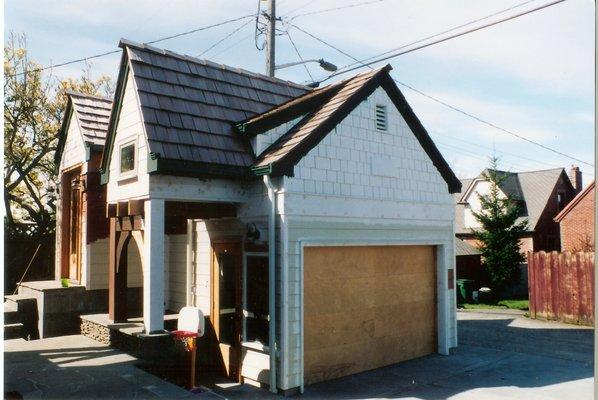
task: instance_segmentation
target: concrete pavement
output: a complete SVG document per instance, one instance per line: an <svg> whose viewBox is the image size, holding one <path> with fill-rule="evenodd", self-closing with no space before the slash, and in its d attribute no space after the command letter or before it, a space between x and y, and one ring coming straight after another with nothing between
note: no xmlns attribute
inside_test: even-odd
<svg viewBox="0 0 598 400"><path fill-rule="evenodd" d="M458 312L460 346L453 356L433 355L331 381L308 386L303 396L307 399L450 399L454 400L485 399L553 399L590 400L593 394L593 329L524 318L521 313L503 312L469 312ZM210 392L193 395L134 366L135 358L81 336L67 336L28 342L18 339L5 341L5 390L17 390L27 398L149 398L255 399L278 398L265 390L243 385L225 385Z"/></svg>

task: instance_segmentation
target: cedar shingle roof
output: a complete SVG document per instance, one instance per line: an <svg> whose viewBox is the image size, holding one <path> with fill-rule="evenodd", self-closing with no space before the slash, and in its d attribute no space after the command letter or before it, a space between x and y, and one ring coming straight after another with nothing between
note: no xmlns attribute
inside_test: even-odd
<svg viewBox="0 0 598 400"><path fill-rule="evenodd" d="M159 49L122 40L120 44L130 60L130 68L137 90L150 150L156 158L240 167L248 167L254 162L254 155L247 140L234 131L234 124L265 112L278 105L307 92L310 88L290 82L268 77Z"/></svg>
<svg viewBox="0 0 598 400"><path fill-rule="evenodd" d="M523 214L517 221L528 220L528 228L531 232L535 229L555 187L561 175L567 176L563 168L513 173L500 171L508 176L501 188L504 192L512 195L517 199L523 202ZM484 170L478 177L471 179L465 179L461 180L462 183L463 193L455 194L454 197L456 210L455 221L455 230L457 234L467 234L472 233L472 230L464 226L464 214L465 204L461 203L463 195L477 179L483 179Z"/></svg>
<svg viewBox="0 0 598 400"><path fill-rule="evenodd" d="M85 141L96 145L103 146L105 142L112 104L111 100L98 96L89 95L75 92L68 92L79 126Z"/></svg>
<svg viewBox="0 0 598 400"><path fill-rule="evenodd" d="M70 120L71 114L74 114L76 122L85 144L100 147L104 146L106 139L112 105L112 101L103 97L71 91L67 91L67 105L65 110L65 114L59 135L58 145L55 154L55 162L59 164L66 139L68 127Z"/></svg>

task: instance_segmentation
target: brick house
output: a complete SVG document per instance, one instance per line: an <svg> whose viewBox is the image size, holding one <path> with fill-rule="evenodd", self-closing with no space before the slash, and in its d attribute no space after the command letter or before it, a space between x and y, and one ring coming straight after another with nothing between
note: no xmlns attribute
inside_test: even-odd
<svg viewBox="0 0 598 400"><path fill-rule="evenodd" d="M595 181L594 181L580 192L554 219L559 225L560 230L561 251L569 251L573 252L580 251L594 251L595 192Z"/></svg>
<svg viewBox="0 0 598 400"><path fill-rule="evenodd" d="M498 171L504 178L500 188L500 194L510 196L521 205L521 214L519 220L528 220L528 230L521 238L521 249L525 254L529 251L551 251L560 249L560 236L559 225L554 220L555 216L581 191L582 177L579 168L572 166L569 176L563 168L513 173L512 172ZM490 185L484 177L484 171L475 178L462 180L462 193L452 195L455 202L455 227L456 237L475 246L476 242L473 236L473 230L479 228L479 224L473 215L472 211L479 212L481 208L478 195L488 193Z"/></svg>

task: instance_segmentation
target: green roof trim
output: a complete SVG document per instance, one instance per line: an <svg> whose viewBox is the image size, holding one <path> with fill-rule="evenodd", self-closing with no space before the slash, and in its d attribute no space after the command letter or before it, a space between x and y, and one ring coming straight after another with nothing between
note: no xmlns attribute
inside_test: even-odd
<svg viewBox="0 0 598 400"><path fill-rule="evenodd" d="M161 174L186 177L209 178L221 178L250 179L251 175L248 168L228 165L172 159L158 158L160 157L150 155L147 160L147 170L149 174Z"/></svg>
<svg viewBox="0 0 598 400"><path fill-rule="evenodd" d="M256 167L252 167L251 170L256 176L259 176L268 175L272 173L272 164L268 164L268 165Z"/></svg>

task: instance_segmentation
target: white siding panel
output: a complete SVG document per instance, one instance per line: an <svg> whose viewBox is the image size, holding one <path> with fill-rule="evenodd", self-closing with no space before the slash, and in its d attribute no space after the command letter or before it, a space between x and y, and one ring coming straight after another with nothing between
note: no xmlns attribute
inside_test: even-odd
<svg viewBox="0 0 598 400"><path fill-rule="evenodd" d="M114 141L109 170L110 175L107 190L107 196L108 202L115 202L121 200L146 197L149 193L149 176L147 173L147 165L148 149L145 137L140 110L134 83L130 73L127 79ZM137 172L136 176L123 180L119 178L119 146L130 141L136 141L136 164Z"/></svg>

